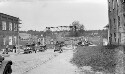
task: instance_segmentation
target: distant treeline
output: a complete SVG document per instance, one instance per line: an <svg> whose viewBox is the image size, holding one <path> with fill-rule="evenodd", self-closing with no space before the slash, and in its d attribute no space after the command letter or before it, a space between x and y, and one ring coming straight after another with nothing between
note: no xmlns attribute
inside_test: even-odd
<svg viewBox="0 0 125 74"><path fill-rule="evenodd" d="M27 30L29 31L20 31L20 33L27 33L33 35L37 36L35 35L41 36L41 34L45 33L42 31L38 31L34 30L36 31L32 30Z"/></svg>
<svg viewBox="0 0 125 74"><path fill-rule="evenodd" d="M103 38L107 38L108 36L108 30L104 30L106 29L102 30L84 30L84 31L79 33L78 35L81 36L87 36L91 37L96 36L102 36ZM44 34L46 33L42 31L37 31L29 30L27 31L20 31L20 33L28 33L28 34L41 36L41 34ZM66 35L68 37L72 37L71 33L72 34L71 32L67 32L70 34ZM51 36L50 35L53 35L51 34L49 35L49 34L45 34L47 35ZM48 33L52 33L53 32L46 32ZM61 30L61 32L62 32L62 31ZM58 31L58 33L59 33L59 32Z"/></svg>
<svg viewBox="0 0 125 74"><path fill-rule="evenodd" d="M81 32L77 32L77 37L80 36L88 36L89 37L100 36L104 38L108 38L108 30L85 30ZM67 34L67 37L72 37L73 35L73 33L71 31L68 36Z"/></svg>
<svg viewBox="0 0 125 74"><path fill-rule="evenodd" d="M85 36L102 36L104 38L108 38L108 30L90 30L86 31L82 34Z"/></svg>

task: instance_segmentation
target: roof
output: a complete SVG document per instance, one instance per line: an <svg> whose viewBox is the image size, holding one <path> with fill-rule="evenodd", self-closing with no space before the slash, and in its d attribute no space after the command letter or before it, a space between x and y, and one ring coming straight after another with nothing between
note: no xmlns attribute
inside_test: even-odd
<svg viewBox="0 0 125 74"><path fill-rule="evenodd" d="M109 28L109 24L108 24L103 28Z"/></svg>
<svg viewBox="0 0 125 74"><path fill-rule="evenodd" d="M20 18L16 17L3 13L0 12L0 15L2 15L8 16L18 19Z"/></svg>

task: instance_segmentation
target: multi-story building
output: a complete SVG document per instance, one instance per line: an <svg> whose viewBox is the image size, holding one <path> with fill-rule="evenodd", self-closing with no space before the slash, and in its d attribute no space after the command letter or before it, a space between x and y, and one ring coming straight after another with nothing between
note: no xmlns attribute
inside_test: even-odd
<svg viewBox="0 0 125 74"><path fill-rule="evenodd" d="M113 44L120 45L118 44L123 45L125 44L125 0L108 0L108 9L109 23L109 43L111 44Z"/></svg>
<svg viewBox="0 0 125 74"><path fill-rule="evenodd" d="M19 26L20 22L19 24L19 18L17 17L12 16L2 13L0 13L0 49L2 49L6 47L6 45L9 45L10 48L12 48L12 46L18 44L18 38Z"/></svg>

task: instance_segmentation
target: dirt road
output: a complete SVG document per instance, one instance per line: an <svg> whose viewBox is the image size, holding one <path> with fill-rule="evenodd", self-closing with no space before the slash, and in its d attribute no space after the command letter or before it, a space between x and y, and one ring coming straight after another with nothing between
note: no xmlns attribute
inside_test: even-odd
<svg viewBox="0 0 125 74"><path fill-rule="evenodd" d="M40 65L41 65L58 56L59 55L61 54L59 53L54 53L52 49L48 49L48 50L44 52L40 52L28 54L10 54L10 56L9 57L5 57L5 60L12 60L13 63L12 68L13 71L12 74L21 74L25 72L33 69Z"/></svg>
<svg viewBox="0 0 125 74"><path fill-rule="evenodd" d="M64 52L57 57L46 63L42 65L41 66L34 69L28 72L23 73L25 74L76 74L75 71L77 68L77 67L73 65L69 62L70 60L73 56L73 51L71 50L66 50L68 51Z"/></svg>

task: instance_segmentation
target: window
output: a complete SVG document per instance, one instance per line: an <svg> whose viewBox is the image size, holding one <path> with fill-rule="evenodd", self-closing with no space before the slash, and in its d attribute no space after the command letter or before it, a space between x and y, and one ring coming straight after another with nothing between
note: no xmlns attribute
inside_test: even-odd
<svg viewBox="0 0 125 74"><path fill-rule="evenodd" d="M119 8L119 0L117 0L117 5Z"/></svg>
<svg viewBox="0 0 125 74"><path fill-rule="evenodd" d="M9 36L9 45L12 45L12 36Z"/></svg>
<svg viewBox="0 0 125 74"><path fill-rule="evenodd" d="M9 22L9 30L12 31L12 22Z"/></svg>
<svg viewBox="0 0 125 74"><path fill-rule="evenodd" d="M125 14L123 14L124 19L125 18Z"/></svg>
<svg viewBox="0 0 125 74"><path fill-rule="evenodd" d="M14 37L14 42L16 45L16 41L17 37L15 35Z"/></svg>
<svg viewBox="0 0 125 74"><path fill-rule="evenodd" d="M112 22L110 18L110 23L109 28L112 29Z"/></svg>
<svg viewBox="0 0 125 74"><path fill-rule="evenodd" d="M18 24L14 23L14 31L17 31L17 25Z"/></svg>
<svg viewBox="0 0 125 74"><path fill-rule="evenodd" d="M110 40L109 42L111 43L112 41L112 34L110 33L109 41Z"/></svg>
<svg viewBox="0 0 125 74"><path fill-rule="evenodd" d="M6 38L3 38L3 45L6 45Z"/></svg>
<svg viewBox="0 0 125 74"><path fill-rule="evenodd" d="M120 27L120 17L118 15L118 27Z"/></svg>
<svg viewBox="0 0 125 74"><path fill-rule="evenodd" d="M6 30L6 22L4 21L2 21L2 30Z"/></svg>
<svg viewBox="0 0 125 74"><path fill-rule="evenodd" d="M110 0L107 1L110 3Z"/></svg>
<svg viewBox="0 0 125 74"><path fill-rule="evenodd" d="M114 38L116 43L116 33L114 33Z"/></svg>
<svg viewBox="0 0 125 74"><path fill-rule="evenodd" d="M116 29L115 18L114 20L114 29Z"/></svg>
<svg viewBox="0 0 125 74"><path fill-rule="evenodd" d="M115 1L113 1L113 9L115 9Z"/></svg>
<svg viewBox="0 0 125 74"><path fill-rule="evenodd" d="M125 0L122 0L122 3L125 3Z"/></svg>

